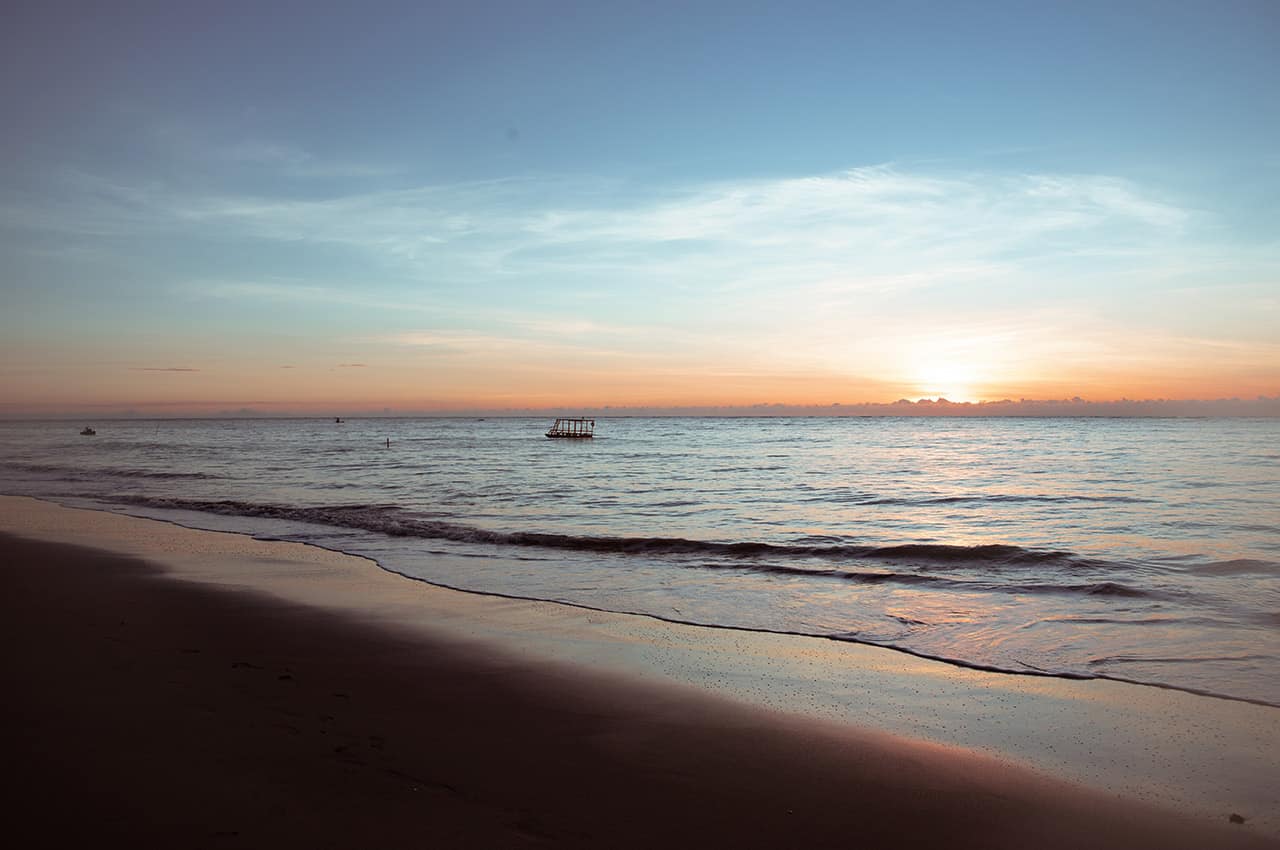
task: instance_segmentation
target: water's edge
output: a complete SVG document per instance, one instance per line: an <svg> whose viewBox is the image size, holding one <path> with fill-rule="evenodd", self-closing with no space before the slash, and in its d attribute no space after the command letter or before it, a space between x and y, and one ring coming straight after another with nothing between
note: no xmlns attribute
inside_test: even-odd
<svg viewBox="0 0 1280 850"><path fill-rule="evenodd" d="M448 591L476 596L555 605L573 609L641 618L658 622L721 631L779 635L874 647L962 669L1004 675L1074 681L1110 681L1134 686L1173 691L1213 699L1276 708L1280 705L1265 700L1219 693L1180 685L1137 680L1108 674L1089 674L1031 669L1013 669L922 652L895 645L847 636L742 626L667 617L649 612L599 607L569 600L531 596L461 587L400 571L375 556L352 550L245 530L232 531L190 524L174 519L120 509L90 500L63 500L31 496L24 493L0 491L0 495L32 499L70 509L92 511L163 523L190 530L234 534L265 542L280 542L306 546L368 561L391 575Z"/></svg>

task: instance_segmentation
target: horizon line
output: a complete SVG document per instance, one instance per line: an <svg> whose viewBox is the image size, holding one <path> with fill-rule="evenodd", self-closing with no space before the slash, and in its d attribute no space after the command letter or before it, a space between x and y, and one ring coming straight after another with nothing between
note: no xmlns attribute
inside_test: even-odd
<svg viewBox="0 0 1280 850"><path fill-rule="evenodd" d="M953 402L943 398L900 399L893 402L802 404L775 402L733 405L570 405L488 407L480 406L401 408L334 404L323 411L314 403L231 402L140 404L102 404L37 411L29 409L5 411L0 403L0 421L50 421L87 418L103 420L170 419L321 419L333 416L368 418L467 418L477 416L511 418L575 414L602 417L788 417L1015 417L1172 418L1195 417L1256 418L1280 417L1280 394L1243 399L1238 397L1211 399L1116 399L1097 402L1077 397L1062 399L1009 399ZM157 406L174 412L156 411Z"/></svg>

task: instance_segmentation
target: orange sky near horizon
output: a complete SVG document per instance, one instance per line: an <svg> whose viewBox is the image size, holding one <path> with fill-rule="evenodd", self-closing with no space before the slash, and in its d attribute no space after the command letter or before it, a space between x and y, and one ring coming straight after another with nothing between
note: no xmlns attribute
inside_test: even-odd
<svg viewBox="0 0 1280 850"><path fill-rule="evenodd" d="M760 310L748 306L740 319L687 332L673 325L557 323L503 330L379 332L386 311L359 317L329 334L241 329L227 334L196 329L189 333L107 334L92 330L71 341L26 335L0 338L0 412L9 415L39 415L82 410L127 410L172 415L252 408L266 412L417 411L524 408L689 407L858 404L944 398L957 402L1033 399L1222 399L1280 395L1280 343L1270 340L1278 300L1263 291L1214 309L1237 326L1234 339L1126 327L1083 313L939 319L923 315L909 323L886 321L879 332L858 334L845 315L797 307ZM294 305L271 304L278 312Z"/></svg>
<svg viewBox="0 0 1280 850"><path fill-rule="evenodd" d="M836 372L816 363L807 369L794 363L770 372L757 361L737 370L728 362L654 362L641 356L633 367L619 356L565 363L555 357L467 354L450 355L444 363L399 350L380 352L366 350L342 362L274 364L266 367L224 359L210 364L196 357L180 366L133 366L116 363L79 364L72 361L36 369L0 368L5 415L39 415L78 411L133 411L163 415L199 414L249 408L268 413L324 414L357 411L447 411L475 409L594 409L604 407L736 407L761 404L814 405L877 403L944 397L956 403L1015 399L1055 400L1077 396L1094 402L1127 399L1218 399L1280 395L1276 370L1245 357L1230 363L1122 359L1075 365L1072 373L1055 374L1039 363L1017 362L1001 372L998 362L939 358L903 364L894 376L880 379Z"/></svg>

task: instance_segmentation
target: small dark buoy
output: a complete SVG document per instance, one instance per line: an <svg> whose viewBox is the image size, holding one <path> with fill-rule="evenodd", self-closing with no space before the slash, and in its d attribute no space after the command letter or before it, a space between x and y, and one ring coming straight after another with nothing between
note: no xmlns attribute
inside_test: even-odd
<svg viewBox="0 0 1280 850"><path fill-rule="evenodd" d="M389 436L386 440L386 447L388 448L390 447L390 443Z"/></svg>

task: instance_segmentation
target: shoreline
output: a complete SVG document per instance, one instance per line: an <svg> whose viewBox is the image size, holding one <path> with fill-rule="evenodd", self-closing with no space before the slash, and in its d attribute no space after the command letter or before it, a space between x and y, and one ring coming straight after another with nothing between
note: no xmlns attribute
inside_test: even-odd
<svg viewBox="0 0 1280 850"><path fill-rule="evenodd" d="M1183 694L1280 710L1280 705L1263 699L1216 692L1190 686L1129 678L1102 673L1090 674L1059 672L1032 667L1013 669L918 651L904 646L816 633L693 621L647 612L606 608L574 601L463 587L411 574L387 565L374 556L306 541L301 545L372 563L382 571L406 580L453 593L524 603L539 603L610 616L647 619L672 626L826 641L901 654L917 659L963 670L1006 676L1041 678L1085 682L1099 681L1166 690ZM8 498L32 499L72 510L92 511L165 524L192 531L237 535L268 542L287 543L299 542L260 535L248 530L208 528L195 524L187 524L178 519L132 512L126 504L115 509L106 503L91 499L76 497L65 502L46 497L18 496L0 493L0 500ZM189 509L173 509L181 512L198 513Z"/></svg>
<svg viewBox="0 0 1280 850"><path fill-rule="evenodd" d="M1216 829L1231 811L1248 817L1246 825L1214 833L1225 840L1276 837L1276 709L1113 682L1063 680L1038 683L1016 675L967 670L877 647L767 633L738 633L577 608L446 590L389 572L367 560L293 543L268 542L222 532L198 531L163 522L61 507L32 499L0 498L0 530L28 539L74 544L154 563L177 585L215 597L242 593L338 618L353 626L393 631L402 639L449 647L521 670L556 668L555 676L588 677L600 688L640 688L652 702L711 700L716 706L699 710L723 718L746 712L791 729L801 718L811 734L853 737L865 748L873 738L893 753L930 753L947 764L983 765L980 774L1056 785L1055 794L1094 796L1093 805L1119 795L1138 796L1195 814L1204 829ZM1010 742L1011 737L1044 738L1040 746L1068 751L1059 764L1047 764ZM1125 772L1091 763L1107 757L1117 760L1155 744L1162 750ZM1048 774L1106 791L1104 795L1057 783ZM1165 725L1136 738L1128 737L1154 718ZM1090 768L1076 773L1062 767L1078 760ZM1225 772L1233 775L1231 787L1220 787ZM1207 743L1183 739L1209 733ZM1134 811L1146 811L1144 803L1126 803ZM1160 769L1198 776L1160 775Z"/></svg>
<svg viewBox="0 0 1280 850"><path fill-rule="evenodd" d="M1258 651L1263 657L1280 650L1265 632L1259 643L1232 642L1261 623L1269 624L1275 613L1264 607L1235 613L1218 625L1224 631L1201 635L1201 643L1180 642L1176 627L1172 635L1171 657L1143 658L1142 646L1161 646L1163 635L1131 630L1121 639L1093 644L1087 639L1078 644L1071 629L1057 631L1058 642L1038 637L1041 625L1070 621L1069 608L1044 607L1061 591L1071 592L1077 601L1097 594L1129 596L1129 588L1111 588L1112 581L1129 581L1118 576L1085 584L1032 585L1033 601L1025 604L1017 581L999 587L1026 610L987 630L987 641L963 637L959 641L930 645L929 622L902 620L908 627L897 635L877 631L876 617L892 617L883 599L871 599L871 610L859 604L852 611L871 615L847 621L759 616L754 611L780 610L761 599L742 610L753 612L741 617L736 609L715 606L714 595L691 595L686 615L678 605L683 605L683 590L663 595L664 576L649 579L649 585L623 584L621 596L597 593L610 582L596 568L595 575L581 575L582 581L554 579L547 583L525 574L514 584L507 580L507 570L523 571L526 545L535 560L545 557L543 545L515 539L514 547L504 540L505 532L497 531L497 540L486 540L486 553L431 551L436 530L386 528L379 505L358 506L371 509L370 516L328 515L325 505L292 508L269 503L187 500L177 494L115 501L86 494L45 497L58 505L150 519L194 530L225 531L264 540L294 541L375 561L385 572L466 594L548 603L609 614L649 617L667 624L825 639L880 648L979 672L1083 680L1101 680L1159 688L1280 709L1280 694L1269 676L1243 670L1233 674L1230 663L1247 660L1230 656ZM724 541L569 535L548 545L552 560L592 573L590 556L583 553L604 552L603 559L626 551L626 544L686 544L715 551ZM1205 613L1194 606L1167 609L1160 594L1196 593L1190 586L1146 594L1133 588L1149 610L1146 618L1125 619L1131 613L1123 600L1111 603L1115 611L1081 610L1087 624L1093 616L1119 616L1122 624L1149 622L1168 635L1168 623ZM1016 545L1016 557L1085 558L1083 554ZM463 523L439 534L448 547L468 538L468 531L488 532ZM982 555L981 546L940 546L947 562L953 551L965 558ZM1204 641L1226 640L1217 657L1197 658ZM803 597L783 591L772 602L782 605L803 603ZM981 603L1000 609L1008 597L983 593ZM856 575L858 593L865 581L881 584L881 576L859 573ZM1216 572L1223 562L1211 562L1188 571ZM773 566L748 563L746 570L773 573ZM1055 646L1077 644L1061 658L1055 657ZM865 547L852 547L848 557L858 558ZM917 640L915 625L926 635L924 641ZM988 646L1008 645L1000 651L987 652ZM1024 630L1033 637L1027 643L1020 637Z"/></svg>

